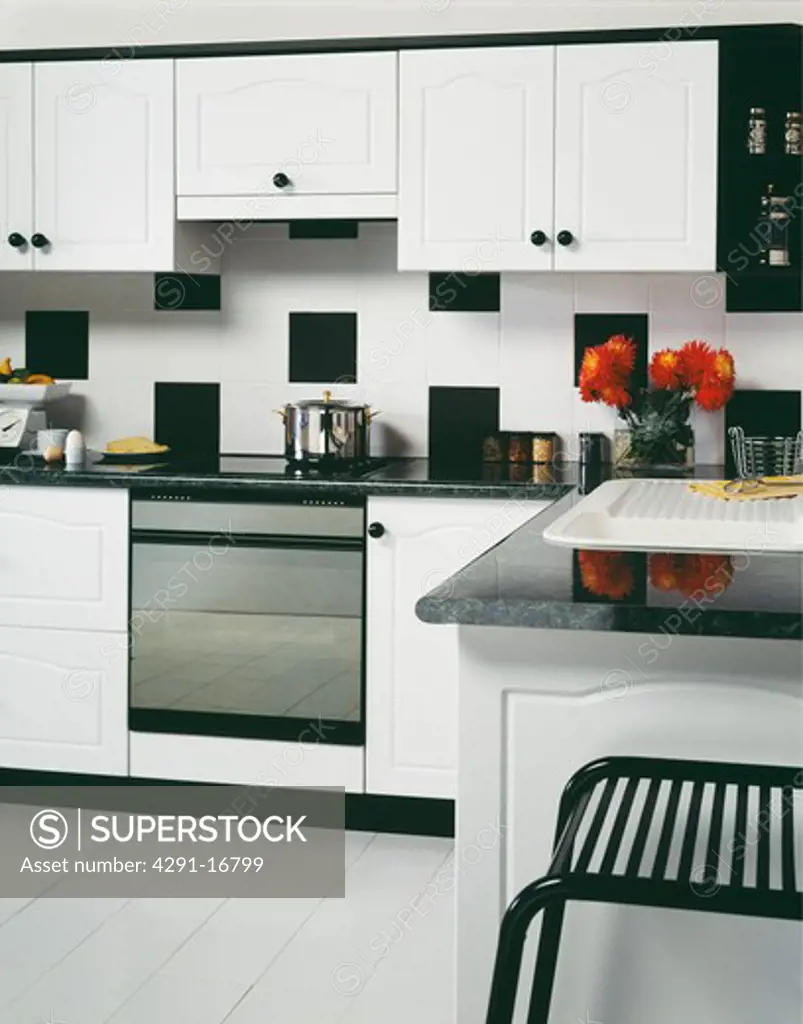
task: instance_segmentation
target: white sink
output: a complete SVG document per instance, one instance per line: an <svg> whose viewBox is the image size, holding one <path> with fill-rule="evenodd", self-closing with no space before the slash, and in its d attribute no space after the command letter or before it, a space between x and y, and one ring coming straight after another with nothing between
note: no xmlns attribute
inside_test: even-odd
<svg viewBox="0 0 803 1024"><path fill-rule="evenodd" d="M543 536L550 543L576 548L689 552L732 552L803 553L803 497L779 500L722 501L691 492L688 480L633 479L605 482L545 529Z"/></svg>

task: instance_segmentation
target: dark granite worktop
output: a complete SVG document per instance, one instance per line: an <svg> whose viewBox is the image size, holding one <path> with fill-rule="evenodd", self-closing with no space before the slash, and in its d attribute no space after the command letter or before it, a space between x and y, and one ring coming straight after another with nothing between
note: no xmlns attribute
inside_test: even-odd
<svg viewBox="0 0 803 1024"><path fill-rule="evenodd" d="M266 460L249 456L223 456L212 459L168 462L148 465L114 465L101 462L88 463L82 466L47 465L25 454L0 465L0 487L7 485L118 487L140 492L186 492L190 490L257 491L266 495L306 490L347 496L398 495L441 497L500 498L512 496L544 500L559 498L570 492L577 482L577 467L571 463L564 469L495 464L464 466L437 466L425 459L395 460L363 477L299 477L261 474L257 470Z"/></svg>
<svg viewBox="0 0 803 1024"><path fill-rule="evenodd" d="M545 542L542 535L544 528L583 496L574 489L417 602L416 616L427 623L648 633L665 642L672 634L800 640L803 635L803 556L747 553L701 555L627 552L579 551ZM698 467L694 476L717 476L722 469Z"/></svg>

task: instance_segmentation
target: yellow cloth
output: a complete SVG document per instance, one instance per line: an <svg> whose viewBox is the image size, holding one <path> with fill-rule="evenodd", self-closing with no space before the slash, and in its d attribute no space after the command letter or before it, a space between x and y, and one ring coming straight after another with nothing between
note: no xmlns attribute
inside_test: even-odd
<svg viewBox="0 0 803 1024"><path fill-rule="evenodd" d="M704 496L729 501L768 500L803 496L803 475L793 476L763 477L760 484L737 485L733 490L724 490L729 481L697 481L689 484L689 489Z"/></svg>

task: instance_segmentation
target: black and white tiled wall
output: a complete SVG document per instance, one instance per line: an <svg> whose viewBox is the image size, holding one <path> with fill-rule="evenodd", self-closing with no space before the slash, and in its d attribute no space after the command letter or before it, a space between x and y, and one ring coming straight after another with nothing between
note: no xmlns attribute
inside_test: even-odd
<svg viewBox="0 0 803 1024"><path fill-rule="evenodd" d="M93 447L125 434L147 434L180 450L261 453L282 451L282 423L275 411L286 402L318 395L325 389L379 409L374 436L375 452L454 458L477 451L482 437L494 428L556 431L569 449L579 430L602 430L611 434L617 423L613 410L581 403L575 384L583 348L621 332L635 339L638 347L637 378L644 381L651 352L697 337L734 352L741 391L727 411L727 420L757 432L799 428L803 377L803 313L724 314L723 278L691 275L435 274L396 271L396 224L336 222L252 225L223 255L221 275L0 274L0 356L74 384L58 413L63 426L81 425ZM725 413L696 416L697 461L720 461L724 450Z"/></svg>

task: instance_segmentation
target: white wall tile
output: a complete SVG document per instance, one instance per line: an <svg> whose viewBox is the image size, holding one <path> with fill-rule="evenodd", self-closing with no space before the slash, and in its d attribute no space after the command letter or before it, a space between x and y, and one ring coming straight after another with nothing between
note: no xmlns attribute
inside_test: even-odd
<svg viewBox="0 0 803 1024"><path fill-rule="evenodd" d="M490 387L499 385L500 367L500 314L496 312L457 312L433 311L424 332L427 382L431 386Z"/></svg>
<svg viewBox="0 0 803 1024"><path fill-rule="evenodd" d="M724 275L663 274L652 276L650 280L650 354L667 347L677 348L689 340L698 339L707 342L717 348L724 344Z"/></svg>
<svg viewBox="0 0 803 1024"><path fill-rule="evenodd" d="M500 427L505 430L554 430L567 440L573 430L574 337L573 330L574 291L572 275L524 274L503 274L501 280Z"/></svg>
<svg viewBox="0 0 803 1024"><path fill-rule="evenodd" d="M51 406L51 421L54 426L82 429L87 447L103 451L108 441L129 436L153 437L153 383L149 381L127 379L116 383L107 381L81 381L73 382L70 395Z"/></svg>
<svg viewBox="0 0 803 1024"><path fill-rule="evenodd" d="M573 275L575 291L575 313L646 313L649 307L649 294L650 274L586 273Z"/></svg>
<svg viewBox="0 0 803 1024"><path fill-rule="evenodd" d="M283 420L277 411L289 400L287 387L279 384L222 381L220 391L220 414L221 420L220 439L221 451L230 454L282 454L284 450L284 435Z"/></svg>
<svg viewBox="0 0 803 1024"><path fill-rule="evenodd" d="M744 388L796 389L803 387L803 313L743 313L725 315L725 341L735 360L738 386Z"/></svg>

